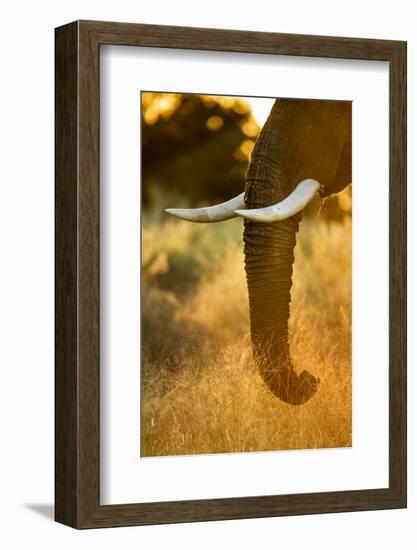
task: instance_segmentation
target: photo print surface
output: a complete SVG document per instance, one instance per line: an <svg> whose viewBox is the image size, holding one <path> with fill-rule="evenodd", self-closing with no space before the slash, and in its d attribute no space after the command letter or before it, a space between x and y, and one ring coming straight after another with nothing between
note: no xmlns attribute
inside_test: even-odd
<svg viewBox="0 0 417 550"><path fill-rule="evenodd" d="M352 192L352 103L348 101L218 96L156 92L141 92L141 220L141 457L241 452L339 448L352 446L352 305L351 276Z"/></svg>

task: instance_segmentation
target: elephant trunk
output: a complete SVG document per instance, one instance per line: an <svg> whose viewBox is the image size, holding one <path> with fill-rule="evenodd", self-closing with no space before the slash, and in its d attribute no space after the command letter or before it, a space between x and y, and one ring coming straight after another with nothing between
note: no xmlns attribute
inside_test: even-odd
<svg viewBox="0 0 417 550"><path fill-rule="evenodd" d="M305 371L298 376L293 368L290 356L288 337L288 327L295 245L301 214L297 214L287 219L271 223L259 223L245 219L244 240L245 266L249 297L252 346L255 360L262 378L271 391L281 400L294 405L305 403L317 390L318 380ZM279 129L293 127L296 132L297 121L293 112L294 103L277 100L254 148L246 179L245 208L249 209L262 208L281 201L291 192L294 178L286 161L287 155L288 131L283 132Z"/></svg>

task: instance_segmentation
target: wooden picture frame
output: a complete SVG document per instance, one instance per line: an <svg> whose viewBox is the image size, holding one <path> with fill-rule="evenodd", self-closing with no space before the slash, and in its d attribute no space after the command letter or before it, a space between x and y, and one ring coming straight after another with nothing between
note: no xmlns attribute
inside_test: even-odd
<svg viewBox="0 0 417 550"><path fill-rule="evenodd" d="M75 528L92 528L277 516L401 508L406 504L406 42L269 33L86 21L77 21L56 29L56 143L56 261L55 474L55 517L57 521ZM182 501L101 505L99 493L100 398L99 309L99 200L99 66L100 46L106 44L150 47L381 61L389 62L390 106L389 153L389 202L390 206L389 279L389 488L379 489Z"/></svg>

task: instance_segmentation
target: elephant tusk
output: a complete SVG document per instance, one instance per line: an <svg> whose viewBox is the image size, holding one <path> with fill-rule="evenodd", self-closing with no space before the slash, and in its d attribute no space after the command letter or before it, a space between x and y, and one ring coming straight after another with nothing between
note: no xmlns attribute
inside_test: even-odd
<svg viewBox="0 0 417 550"><path fill-rule="evenodd" d="M315 179L305 179L299 183L295 189L282 201L274 205L267 207L255 209L241 210L236 210L235 213L249 220L257 222L273 222L286 219L298 213L311 201L315 194L320 189L320 185Z"/></svg>
<svg viewBox="0 0 417 550"><path fill-rule="evenodd" d="M183 209L167 208L165 211L170 214L184 220L200 223L209 223L228 220L234 218L238 215L235 211L244 207L244 193L243 193L223 203L214 206L192 209Z"/></svg>

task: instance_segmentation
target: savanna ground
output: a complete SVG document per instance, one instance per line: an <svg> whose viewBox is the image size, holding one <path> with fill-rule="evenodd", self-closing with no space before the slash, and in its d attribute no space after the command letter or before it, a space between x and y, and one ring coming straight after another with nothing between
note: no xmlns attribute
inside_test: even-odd
<svg viewBox="0 0 417 550"><path fill-rule="evenodd" d="M297 372L307 369L322 380L319 391L308 403L297 407L280 402L264 385L254 365L250 345L247 291L243 260L242 221L237 219L217 224L193 224L167 217L156 198L152 208L144 211L142 230L142 356L141 455L149 456L345 447L351 446L351 220L348 214L337 222L315 215L302 220L296 246L290 322L290 342L292 358ZM170 205L181 206L177 200Z"/></svg>

